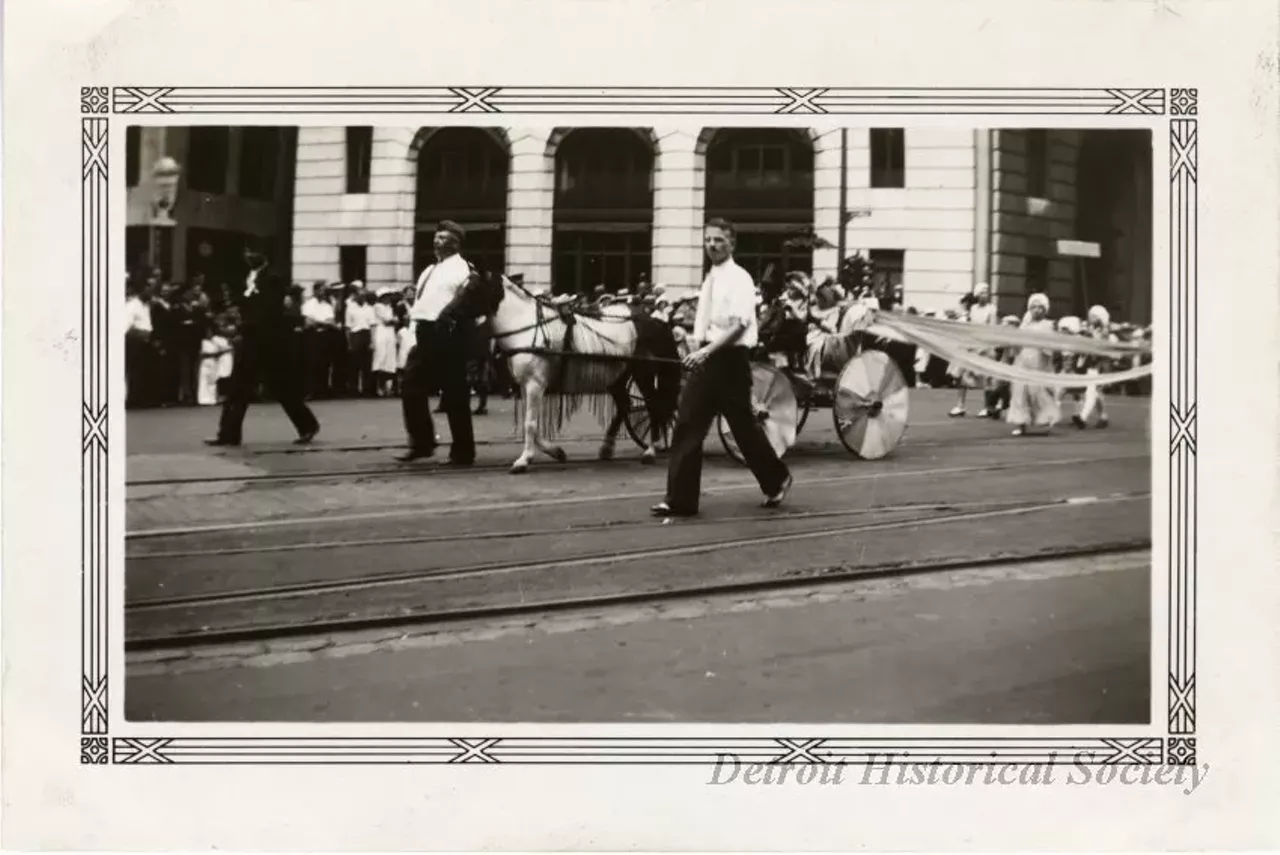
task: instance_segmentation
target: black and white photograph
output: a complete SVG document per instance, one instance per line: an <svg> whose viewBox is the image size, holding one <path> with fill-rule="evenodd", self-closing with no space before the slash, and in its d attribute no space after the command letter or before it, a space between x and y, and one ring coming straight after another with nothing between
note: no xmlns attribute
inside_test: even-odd
<svg viewBox="0 0 1280 855"><path fill-rule="evenodd" d="M404 126L129 125L125 134L125 378L127 382L124 620L127 718L139 721L841 722L927 724L1146 724L1152 719L1151 396L1153 297L1153 138L1148 128L802 125Z"/></svg>
<svg viewBox="0 0 1280 855"><path fill-rule="evenodd" d="M5 6L3 502L3 841L13 851L1179 851L1275 849L1276 598L1280 160L1280 21L1262 0L1055 3L805 0L782 7L738 2L382 4L11 0Z"/></svg>

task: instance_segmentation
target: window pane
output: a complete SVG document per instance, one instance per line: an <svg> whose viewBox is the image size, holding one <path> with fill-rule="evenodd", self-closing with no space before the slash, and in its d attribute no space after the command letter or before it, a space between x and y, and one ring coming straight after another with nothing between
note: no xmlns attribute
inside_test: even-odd
<svg viewBox="0 0 1280 855"><path fill-rule="evenodd" d="M346 132L346 151L347 181L346 192L350 194L368 194L372 152L372 127L347 127Z"/></svg>
<svg viewBox="0 0 1280 855"><path fill-rule="evenodd" d="M738 152L737 165L737 172L744 174L758 173L761 168L761 151L759 147L753 146L739 148Z"/></svg>
<svg viewBox="0 0 1280 855"><path fill-rule="evenodd" d="M129 126L126 132L126 187L138 186L140 180L141 142L141 128L137 126Z"/></svg>

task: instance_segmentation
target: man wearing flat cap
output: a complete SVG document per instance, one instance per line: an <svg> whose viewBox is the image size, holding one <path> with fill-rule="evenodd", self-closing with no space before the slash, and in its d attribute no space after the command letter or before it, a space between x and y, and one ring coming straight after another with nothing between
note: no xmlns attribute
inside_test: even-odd
<svg viewBox="0 0 1280 855"><path fill-rule="evenodd" d="M461 226L449 219L438 223L433 240L436 262L427 268L418 279L408 317L414 330L415 345L409 355L403 379L402 398L403 417L409 441L409 451L397 459L405 462L434 456L436 441L429 397L432 376L438 381L441 391L441 404L447 416L451 434L450 465L469 466L474 462L475 448L467 379L468 339L473 325L455 313L456 302L475 269L459 253L466 234Z"/></svg>
<svg viewBox="0 0 1280 855"><path fill-rule="evenodd" d="M314 414L304 402L300 365L290 345L290 326L287 320L285 303L290 284L270 267L264 248L248 243L244 255L248 270L243 284L233 298L241 313L242 344L235 357L228 397L223 407L217 436L205 443L214 446L237 446L241 444L243 421L250 402L262 380L266 379L269 390L284 409L298 434L297 444L308 444L319 431L320 426Z"/></svg>

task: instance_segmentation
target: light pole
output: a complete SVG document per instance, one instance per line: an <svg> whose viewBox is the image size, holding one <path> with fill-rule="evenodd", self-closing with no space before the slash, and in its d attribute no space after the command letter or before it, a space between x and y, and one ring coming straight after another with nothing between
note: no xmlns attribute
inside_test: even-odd
<svg viewBox="0 0 1280 855"><path fill-rule="evenodd" d="M150 268L158 268L160 261L159 252L158 229L170 229L177 225L172 215L175 204L181 171L181 167L173 157L163 156L152 166L150 180L149 257Z"/></svg>
<svg viewBox="0 0 1280 855"><path fill-rule="evenodd" d="M837 272L843 263L846 252L846 235L848 219L847 208L847 191L848 187L847 164L847 128L841 127L840 189L838 247Z"/></svg>

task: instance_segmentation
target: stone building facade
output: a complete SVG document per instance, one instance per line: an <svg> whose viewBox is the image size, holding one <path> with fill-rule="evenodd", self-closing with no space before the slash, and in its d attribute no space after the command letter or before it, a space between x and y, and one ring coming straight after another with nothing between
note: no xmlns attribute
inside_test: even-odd
<svg viewBox="0 0 1280 855"><path fill-rule="evenodd" d="M886 279L903 285L906 303L922 310L951 308L977 281L989 281L1003 312L1020 312L1028 291L1045 290L1057 315L1082 311L1087 304L1103 303L1124 319L1151 321L1151 136L1145 131L1056 129L864 128L729 128L659 125L648 127L299 127L278 162L281 174L270 202L204 192L180 194L176 217L191 229L223 224L231 231L278 237L294 281L360 279L373 286L410 284L429 261L432 228L443 217L460 221L468 230L466 252L488 266L523 275L527 285L549 291L631 288L641 277L674 290L695 288L702 278L701 225L708 216L725 216L739 224L739 261L758 275L766 268L805 269L820 278L835 272L841 225L842 161L846 249L868 253ZM1089 241L1102 247L1098 260L1063 256L1058 241ZM243 144L230 143L226 186L235 188ZM173 267L184 270L192 250L190 237L175 241ZM184 162L183 129L168 128L168 153ZM157 153L153 128L143 130L143 163ZM793 242L802 234L817 235L819 248L806 249ZM244 129L231 128L231 139L243 139Z"/></svg>

